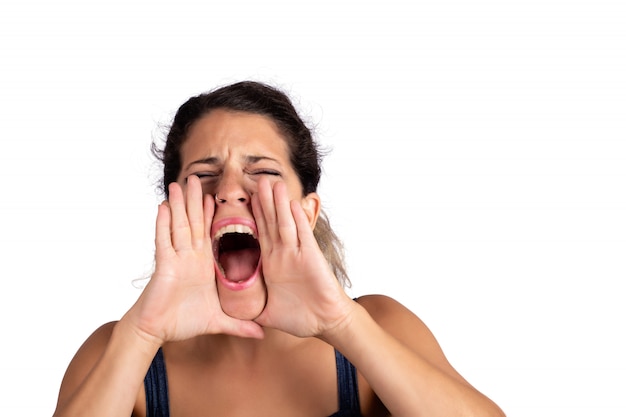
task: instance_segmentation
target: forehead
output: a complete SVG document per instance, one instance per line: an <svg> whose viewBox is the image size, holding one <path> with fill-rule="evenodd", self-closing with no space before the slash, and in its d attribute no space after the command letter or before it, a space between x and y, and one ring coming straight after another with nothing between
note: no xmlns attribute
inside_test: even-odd
<svg viewBox="0 0 626 417"><path fill-rule="evenodd" d="M194 122L189 130L187 139L181 149L181 155L183 159L210 155L225 156L233 153L257 154L270 155L275 158L288 160L288 150L287 143L273 120L268 117L257 114L219 109L215 109Z"/></svg>

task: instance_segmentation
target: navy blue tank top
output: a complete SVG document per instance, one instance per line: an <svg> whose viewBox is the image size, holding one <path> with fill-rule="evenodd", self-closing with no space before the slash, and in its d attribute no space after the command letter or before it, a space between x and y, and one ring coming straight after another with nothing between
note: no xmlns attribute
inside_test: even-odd
<svg viewBox="0 0 626 417"><path fill-rule="evenodd" d="M159 349L146 375L144 382L146 397L146 417L169 417L169 401L168 394L167 377L162 350ZM335 350L339 404L339 410L329 417L361 417L357 380L356 369L339 351Z"/></svg>

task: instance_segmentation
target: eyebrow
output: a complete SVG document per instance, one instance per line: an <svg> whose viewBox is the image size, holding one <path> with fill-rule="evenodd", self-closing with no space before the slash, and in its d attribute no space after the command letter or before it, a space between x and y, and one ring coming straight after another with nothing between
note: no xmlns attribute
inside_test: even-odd
<svg viewBox="0 0 626 417"><path fill-rule="evenodd" d="M267 156L253 155L247 155L243 158L247 164L253 164L261 161L266 160L272 161L280 164L278 160ZM187 169L196 164L200 164L213 165L217 164L220 160L218 157L206 157L208 158L204 158L191 162L184 168Z"/></svg>
<svg viewBox="0 0 626 417"><path fill-rule="evenodd" d="M265 160L267 160L278 163L280 162L274 158L268 157L269 156L251 155L247 155L245 158L246 163L252 164Z"/></svg>
<svg viewBox="0 0 626 417"><path fill-rule="evenodd" d="M192 166L196 164L202 164L213 165L218 163L219 159L216 157L209 157L201 159L192 162L188 164L185 168L185 170L189 169Z"/></svg>

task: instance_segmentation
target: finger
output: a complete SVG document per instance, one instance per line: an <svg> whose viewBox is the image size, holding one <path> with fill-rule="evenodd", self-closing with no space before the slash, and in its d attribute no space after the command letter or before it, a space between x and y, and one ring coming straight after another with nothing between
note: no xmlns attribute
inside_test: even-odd
<svg viewBox="0 0 626 417"><path fill-rule="evenodd" d="M278 225L272 187L267 179L262 178L258 184L258 196L263 215L263 218L265 222L267 235L271 242L278 242L279 240Z"/></svg>
<svg viewBox="0 0 626 417"><path fill-rule="evenodd" d="M204 219L204 237L205 251L209 252L212 258L213 254L212 249L211 230L211 227L215 210L215 201L213 196L207 193L204 197L203 211Z"/></svg>
<svg viewBox="0 0 626 417"><path fill-rule="evenodd" d="M298 245L298 238L296 226L290 205L289 197L287 191L286 184L282 182L275 183L273 188L274 192L274 200L277 214L278 232L282 243L286 245Z"/></svg>
<svg viewBox="0 0 626 417"><path fill-rule="evenodd" d="M263 252L271 248L271 239L268 233L267 226L264 215L263 210L260 202L258 193L256 193L251 196L251 202L253 214L255 220L257 231L257 236Z"/></svg>
<svg viewBox="0 0 626 417"><path fill-rule="evenodd" d="M228 317L224 324L222 331L223 333L241 337L261 339L264 337L264 332L262 327L258 324L252 321L235 319Z"/></svg>
<svg viewBox="0 0 626 417"><path fill-rule="evenodd" d="M171 217L169 206L167 202L164 202L158 206L156 224L155 243L157 255L172 250L172 246L170 229Z"/></svg>
<svg viewBox="0 0 626 417"><path fill-rule="evenodd" d="M189 249L191 245L190 229L188 221L182 189L179 184L174 182L169 185L169 205L171 213L171 226L170 224L172 245L175 250Z"/></svg>
<svg viewBox="0 0 626 417"><path fill-rule="evenodd" d="M203 196L202 187L199 179L196 175L192 175L187 178L186 208L190 230L191 239L191 243L194 248L199 248L203 246L205 235L203 201Z"/></svg>
<svg viewBox="0 0 626 417"><path fill-rule="evenodd" d="M297 234L300 245L305 246L317 246L317 241L315 238L309 219L301 205L299 201L291 201L290 203L291 213L293 217L295 225L297 229Z"/></svg>

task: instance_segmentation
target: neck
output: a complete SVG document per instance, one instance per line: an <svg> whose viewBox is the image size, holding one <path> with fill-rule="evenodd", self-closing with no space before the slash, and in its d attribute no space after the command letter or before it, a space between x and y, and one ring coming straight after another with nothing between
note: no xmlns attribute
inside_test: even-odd
<svg viewBox="0 0 626 417"><path fill-rule="evenodd" d="M271 355L281 355L305 342L310 339L299 338L278 330L265 328L265 336L262 340L237 337L223 334L199 336L182 342L177 342L163 348L177 355L182 354L188 358L192 357L198 360L224 362L233 365L240 364L246 366L256 363L262 358Z"/></svg>

